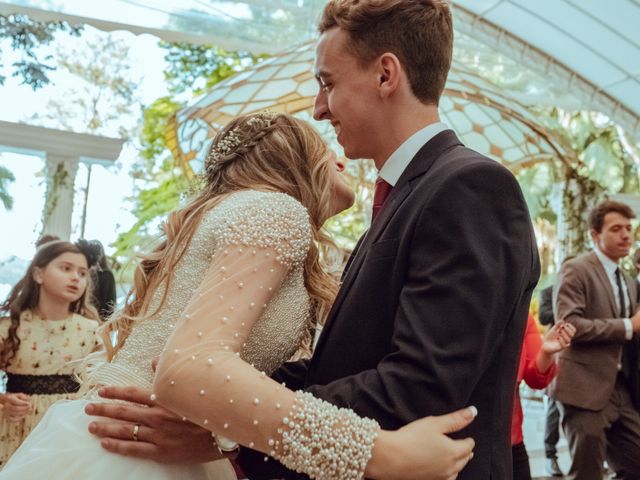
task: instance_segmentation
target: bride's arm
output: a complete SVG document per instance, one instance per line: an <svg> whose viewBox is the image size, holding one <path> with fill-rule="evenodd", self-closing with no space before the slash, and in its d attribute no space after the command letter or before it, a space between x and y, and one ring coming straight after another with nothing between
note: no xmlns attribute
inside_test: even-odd
<svg viewBox="0 0 640 480"><path fill-rule="evenodd" d="M351 410L339 409L306 393L294 393L243 361L239 355L251 330L291 269L305 260L309 244L299 219L288 225L280 216L270 221L280 223L254 234L243 233L244 241L237 243L231 235L214 256L207 274L184 312L159 361L154 386L154 397L159 404L218 435L274 456L291 468L320 477L328 475L338 477L360 475L368 461L379 428L376 422L358 417ZM309 464L309 449L319 451Z"/></svg>
<svg viewBox="0 0 640 480"><path fill-rule="evenodd" d="M473 440L453 441L442 434L465 427L473 417L467 409L450 416L419 420L395 432L380 431L376 422L359 417L349 409L340 409L307 393L293 392L244 362L238 355L249 332L291 267L280 251L272 247L229 246L214 258L208 273L184 314L159 361L153 397L159 404L214 433L274 457L290 468L317 478L360 478L364 475L371 478L449 478L468 462ZM417 445L430 447L427 451Z"/></svg>
<svg viewBox="0 0 640 480"><path fill-rule="evenodd" d="M151 392L137 387L120 387L113 386L100 389L100 395L104 398L119 400L125 403L99 402L86 407L87 414L101 418L90 423L89 431L102 439L101 444L107 451L129 457L149 459L162 463L180 464L205 462L220 459L220 453L213 447L209 431L183 421L149 399ZM418 420L395 432L382 432L375 442L371 459L365 471L366 477L384 479L450 479L469 461L474 444L472 440L452 440L445 434L464 429L472 420L475 412L469 408L445 415ZM251 477L257 480L289 477L285 471L274 472L270 461L259 472L252 472ZM138 441L130 441L135 423L141 425Z"/></svg>
<svg viewBox="0 0 640 480"><path fill-rule="evenodd" d="M377 422L357 416L353 411L336 407L307 393L293 392L241 360L240 354L248 335L289 272L304 261L309 246L308 221L287 210L263 210L259 211L262 228L256 228L253 221L235 224L212 259L208 272L181 317L158 363L152 400L220 437L224 437L274 457L290 468L317 478L360 478L364 475L375 478L446 478L466 464L473 444L472 440L456 441L444 437L441 425L431 419L419 421L395 432L381 432ZM427 454L415 450L416 443L424 439L425 431L434 441L434 448ZM371 459L375 440L378 435L375 456ZM265 350L269 349L269 339L265 337Z"/></svg>
<svg viewBox="0 0 640 480"><path fill-rule="evenodd" d="M221 436L276 457L287 466L315 477L354 478L361 476L368 462L379 427L375 421L358 417L350 410L337 408L306 393L294 393L243 361L239 356L250 332L290 271L305 262L312 239L308 217L303 207L289 197L269 194L227 212L219 229L218 245L208 271L181 317L160 358L153 388L153 397L160 405ZM265 338L265 351L270 348L269 339Z"/></svg>

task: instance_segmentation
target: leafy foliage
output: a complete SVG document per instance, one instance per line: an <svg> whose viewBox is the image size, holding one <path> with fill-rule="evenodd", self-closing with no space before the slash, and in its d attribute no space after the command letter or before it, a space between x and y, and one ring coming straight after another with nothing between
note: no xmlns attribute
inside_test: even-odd
<svg viewBox="0 0 640 480"><path fill-rule="evenodd" d="M167 153L167 146L165 136L168 119L184 105L183 102L176 101L172 96L165 96L156 100L148 107L144 109L142 125L140 135L141 148L140 153L141 158L146 161L144 164L145 168L153 169L158 160L162 155Z"/></svg>
<svg viewBox="0 0 640 480"><path fill-rule="evenodd" d="M542 117L545 122L556 134L564 144L566 148L574 154L570 165L580 174L600 184L604 190L610 193L636 193L640 188L640 168L638 151L626 137L624 131L605 116L596 112L583 111L575 112L567 112L554 107L547 114Z"/></svg>
<svg viewBox="0 0 640 480"><path fill-rule="evenodd" d="M70 88L62 95L50 99L42 112L32 116L33 120L67 130L106 135L128 139L138 123L136 106L140 104L136 96L137 83L131 74L132 65L129 56L129 47L124 41L115 39L112 35L106 35L66 48L59 48L56 53L59 69L71 75Z"/></svg>
<svg viewBox="0 0 640 480"><path fill-rule="evenodd" d="M636 149L626 137L623 130L602 114L587 111L569 112L556 108L540 112L542 121L555 133L567 153L564 161L549 165L553 170L549 178L557 185L562 184L562 218L558 219L559 224L559 240L560 258L586 251L590 248L590 237L587 225L587 216L592 207L604 196L619 193L637 193L640 183L640 158ZM523 185L526 196L528 184Z"/></svg>
<svg viewBox="0 0 640 480"><path fill-rule="evenodd" d="M159 222L162 217L179 206L182 195L189 190L189 182L184 176L170 170L156 175L157 186L140 190L137 195L133 210L133 213L137 219L136 223L126 232L120 235L113 245L116 249L115 256L119 264L128 263L135 255L148 250L158 230Z"/></svg>
<svg viewBox="0 0 640 480"><path fill-rule="evenodd" d="M167 67L164 78L168 82L171 95L159 98L148 107L144 109L142 126L140 132L140 158L134 168L134 177L141 182L133 199L133 212L138 220L130 230L121 234L114 244L116 251L114 255L120 264L129 265L129 260L140 251L140 245L145 251L157 234L157 227L170 211L178 208L186 193L196 188L176 166L169 152L166 140L166 131L169 119L181 108L185 105L185 101L204 92L220 81L257 62L264 57L257 57L245 52L228 52L218 47L180 43L159 42L166 51Z"/></svg>
<svg viewBox="0 0 640 480"><path fill-rule="evenodd" d="M6 168L0 165L0 201L3 205L6 210L11 210L13 206L13 198L9 194L7 190L8 188L8 184L15 181L15 176Z"/></svg>
<svg viewBox="0 0 640 480"><path fill-rule="evenodd" d="M220 47L208 45L196 45L184 42L170 43L161 41L159 45L167 51L165 59L170 66L165 73L165 80L169 83L171 93L178 94L188 91L195 95L199 95L224 79L236 73L240 70L255 64L265 58L264 55L256 56L250 53L242 51L230 52Z"/></svg>
<svg viewBox="0 0 640 480"><path fill-rule="evenodd" d="M49 45L54 39L57 32L65 32L74 36L80 36L83 26L72 26L65 22L58 21L46 22L40 22L32 20L28 16L20 14L13 14L8 16L0 15L0 39L10 39L12 49L22 53L22 58L12 63L14 77L22 77L22 84L30 85L34 91L50 83L48 74L56 68L49 63L52 55L45 55L41 58L38 51L41 46ZM6 79L6 75L0 74L0 85L3 85Z"/></svg>
<svg viewBox="0 0 640 480"><path fill-rule="evenodd" d="M0 48L0 87L4 84L9 73L14 77L21 77L21 84L30 86L34 91L50 83L49 75L56 67L51 64L52 56L41 52L41 47L49 45L55 38L56 33L65 32L73 36L80 36L83 26L72 26L65 22L40 22L32 20L28 16L20 14L13 14L9 15L0 15L0 43L9 42L12 50L19 54L20 58L11 63L11 69L3 68L2 57L3 48ZM0 200L7 211L13 207L13 199L7 191L7 184L16 180L14 176L7 168L0 167Z"/></svg>
<svg viewBox="0 0 640 480"><path fill-rule="evenodd" d="M525 199L528 206L530 215L534 220L539 218L553 223L557 220L557 216L551 205L550 199L553 194L553 186L557 179L559 168L555 163L547 162L542 163L537 163L528 168L518 171L516 176L522 188Z"/></svg>

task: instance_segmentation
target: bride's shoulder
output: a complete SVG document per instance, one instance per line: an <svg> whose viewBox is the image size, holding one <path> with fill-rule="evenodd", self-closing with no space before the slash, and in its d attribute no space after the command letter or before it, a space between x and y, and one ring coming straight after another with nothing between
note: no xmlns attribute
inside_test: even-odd
<svg viewBox="0 0 640 480"><path fill-rule="evenodd" d="M302 204L295 198L285 193L273 191L255 190L248 189L246 190L240 190L231 194L220 204L221 206L225 204L235 207L243 205L256 205L265 204L272 207L275 204L281 204L289 208L295 208L307 211Z"/></svg>
<svg viewBox="0 0 640 480"><path fill-rule="evenodd" d="M277 218L279 223L285 222L309 225L309 215L307 210L298 200L287 194L279 192L252 190L243 190L231 194L216 207L214 213L231 221L240 221L249 220L261 222L272 221Z"/></svg>
<svg viewBox="0 0 640 480"><path fill-rule="evenodd" d="M256 244L274 247L278 245L291 245L296 244L306 249L311 245L312 231L309 214L306 209L298 200L284 193L252 190L243 190L230 195L217 206L212 213L219 231L228 242L234 244Z"/></svg>

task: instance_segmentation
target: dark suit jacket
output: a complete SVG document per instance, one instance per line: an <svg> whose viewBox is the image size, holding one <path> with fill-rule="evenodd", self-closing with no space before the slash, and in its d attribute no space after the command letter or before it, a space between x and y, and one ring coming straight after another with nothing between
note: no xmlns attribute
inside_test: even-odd
<svg viewBox="0 0 640 480"><path fill-rule="evenodd" d="M539 294L539 322L543 325L553 326L555 322L553 310L553 286L549 286L541 290Z"/></svg>
<svg viewBox="0 0 640 480"><path fill-rule="evenodd" d="M302 388L341 407L349 407L362 416L374 418L386 429L396 429L422 416L442 414L469 405L476 405L480 413L472 425L457 436L472 436L476 439L475 457L458 478L464 480L511 479L510 424L516 373L531 295L539 275L539 258L527 208L517 181L510 172L496 162L464 147L450 129L438 134L419 151L397 183L379 215L354 254L311 361L284 365L275 376L293 388ZM262 456L243 449L239 461L250 478L296 477L292 473L272 472Z"/></svg>
<svg viewBox="0 0 640 480"><path fill-rule="evenodd" d="M550 389L553 397L566 404L595 411L600 410L606 405L614 388L618 372L618 364L625 349L629 350L623 359L632 399L638 406L637 389L638 378L637 335L630 341L626 341L624 322L619 313L613 290L603 266L593 251L565 262L560 271L554 296L555 319L567 321L575 325L577 330L570 347L560 353L558 374ZM637 285L635 281L625 273L624 276L630 296L631 312L636 312Z"/></svg>

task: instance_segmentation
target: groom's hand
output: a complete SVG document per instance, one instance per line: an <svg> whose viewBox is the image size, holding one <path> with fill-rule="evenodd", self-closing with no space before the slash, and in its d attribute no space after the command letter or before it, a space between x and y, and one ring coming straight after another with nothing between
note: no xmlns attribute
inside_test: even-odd
<svg viewBox="0 0 640 480"><path fill-rule="evenodd" d="M131 387L107 387L100 389L99 395L104 398L130 402L126 404L114 403L90 403L85 408L86 413L100 418L90 423L89 431L101 439L102 447L113 453L131 457L150 459L160 463L202 463L220 459L220 453L214 443L210 432L192 423L183 420L149 399L152 392L141 388Z"/></svg>

